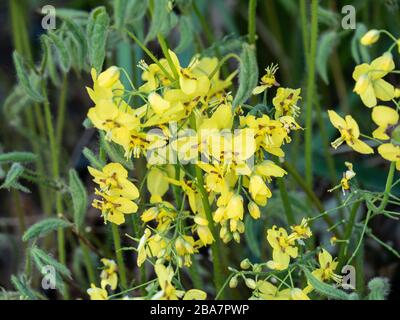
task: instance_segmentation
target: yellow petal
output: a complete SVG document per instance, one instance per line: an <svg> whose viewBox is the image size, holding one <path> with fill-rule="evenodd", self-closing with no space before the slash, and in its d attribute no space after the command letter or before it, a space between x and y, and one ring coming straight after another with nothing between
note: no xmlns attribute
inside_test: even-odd
<svg viewBox="0 0 400 320"><path fill-rule="evenodd" d="M328 112L329 118L333 126L338 129L340 128L344 128L346 127L346 123L344 119L339 116L336 112L332 110L328 110Z"/></svg>

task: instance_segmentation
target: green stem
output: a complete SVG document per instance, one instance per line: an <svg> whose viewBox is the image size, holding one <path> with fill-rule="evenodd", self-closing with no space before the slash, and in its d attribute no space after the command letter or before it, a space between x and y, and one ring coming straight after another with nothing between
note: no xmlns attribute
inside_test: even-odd
<svg viewBox="0 0 400 320"><path fill-rule="evenodd" d="M342 242L340 247L338 260L339 262L339 270L341 269L345 262L347 248L349 243L349 241L353 231L353 228L355 224L358 210L360 206L360 202L356 202L353 206L350 213L350 216L346 225L344 236L344 240L349 240L346 242Z"/></svg>
<svg viewBox="0 0 400 320"><path fill-rule="evenodd" d="M179 79L179 75L175 65L171 58L165 38L160 34L158 34L157 37L158 40L163 53L165 57L166 58L170 68L172 71L175 79L177 80Z"/></svg>
<svg viewBox="0 0 400 320"><path fill-rule="evenodd" d="M121 286L124 289L128 288L127 287L127 283L126 270L123 257L123 254L121 250L121 241L118 226L113 223L111 223L112 233L113 236L115 253L118 266L118 270Z"/></svg>
<svg viewBox="0 0 400 320"><path fill-rule="evenodd" d="M67 92L68 86L67 75L63 74L62 84L61 89L58 107L58 114L56 126L56 141L58 148L58 155L60 155L61 151L62 140L64 124L65 120L66 105L67 99Z"/></svg>
<svg viewBox="0 0 400 320"><path fill-rule="evenodd" d="M388 174L386 184L385 186L384 197L380 205L376 210L378 213L384 210L385 209L388 202L389 197L393 182L396 165L396 162L391 162L390 168Z"/></svg>
<svg viewBox="0 0 400 320"><path fill-rule="evenodd" d="M251 44L255 44L256 40L256 14L257 0L251 0L249 1L248 14L248 31L249 43Z"/></svg>
<svg viewBox="0 0 400 320"><path fill-rule="evenodd" d="M318 0L312 0L311 5L311 17L310 50L308 54L306 54L307 59L308 75L306 95L306 118L305 125L306 129L305 134L305 176L306 182L308 186L312 187L313 183L312 158L312 122L313 100L313 96L315 93L315 71L316 49L317 45L318 25Z"/></svg>
<svg viewBox="0 0 400 320"><path fill-rule="evenodd" d="M288 224L293 225L295 224L295 219L293 211L291 206L289 197L287 189L285 183L284 178L277 178L277 183L279 188L282 201L286 216Z"/></svg>
<svg viewBox="0 0 400 320"><path fill-rule="evenodd" d="M96 284L97 286L96 280L95 271L92 260L90 256L90 252L88 249L87 245L80 239L79 241L81 249L82 249L83 257L85 266L89 279L90 283Z"/></svg>
<svg viewBox="0 0 400 320"><path fill-rule="evenodd" d="M307 184L297 171L290 163L286 162L285 161L284 166L285 168L288 172L294 179L297 183L303 190L306 194L307 198L310 200L317 210L321 213L325 213L324 207L316 195L313 191ZM329 227L333 227L334 223L330 216L323 214L321 216ZM337 238L341 238L341 234L338 230L334 229L334 233Z"/></svg>

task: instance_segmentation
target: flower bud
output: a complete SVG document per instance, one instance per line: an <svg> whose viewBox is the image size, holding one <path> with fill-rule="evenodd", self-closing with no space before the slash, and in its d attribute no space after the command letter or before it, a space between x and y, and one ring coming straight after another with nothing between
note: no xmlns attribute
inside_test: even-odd
<svg viewBox="0 0 400 320"><path fill-rule="evenodd" d="M360 41L362 45L367 46L369 46L373 44L378 41L380 36L380 32L379 31L375 29L371 29L362 37Z"/></svg>
<svg viewBox="0 0 400 320"><path fill-rule="evenodd" d="M260 217L260 210L257 204L252 201L248 204L248 209L250 214L253 219L259 219Z"/></svg>
<svg viewBox="0 0 400 320"><path fill-rule="evenodd" d="M250 259L245 258L247 259L242 260L240 264L240 266L242 269L246 269L250 268L251 264L249 260Z"/></svg>
<svg viewBox="0 0 400 320"><path fill-rule="evenodd" d="M238 283L238 280L236 276L234 276L230 279L229 283L229 287L233 289L237 287Z"/></svg>
<svg viewBox="0 0 400 320"><path fill-rule="evenodd" d="M245 282L246 286L251 289L255 289L256 287L256 283L253 279L247 278L246 277Z"/></svg>
<svg viewBox="0 0 400 320"><path fill-rule="evenodd" d="M120 71L118 67L114 66L111 66L106 70L99 75L97 80L100 87L109 88L113 86L119 79L120 75Z"/></svg>

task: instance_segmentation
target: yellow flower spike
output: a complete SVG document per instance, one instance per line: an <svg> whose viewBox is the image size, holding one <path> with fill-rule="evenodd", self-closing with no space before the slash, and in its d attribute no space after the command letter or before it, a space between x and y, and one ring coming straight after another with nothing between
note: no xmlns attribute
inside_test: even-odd
<svg viewBox="0 0 400 320"><path fill-rule="evenodd" d="M115 66L111 66L99 75L97 79L99 86L106 88L110 88L119 80L120 76L120 72L119 68Z"/></svg>
<svg viewBox="0 0 400 320"><path fill-rule="evenodd" d="M396 169L400 171L400 146L389 143L379 145L378 150L379 154L385 159L389 161L397 163L396 164Z"/></svg>
<svg viewBox="0 0 400 320"><path fill-rule="evenodd" d="M371 62L371 64L364 63L356 67L353 73L353 78L356 82L354 90L357 94L359 94L362 101L367 107L374 107L377 103L377 99L384 101L389 101L394 98L395 90L391 84L382 79L385 76L390 72L394 70L395 66L391 52L387 52Z"/></svg>
<svg viewBox="0 0 400 320"><path fill-rule="evenodd" d="M395 110L389 107L383 106L378 106L373 108L372 115L372 120L379 126L373 133L374 138L382 140L387 140L391 137L387 134L387 130L392 126L396 125L399 121L399 113Z"/></svg>
<svg viewBox="0 0 400 320"><path fill-rule="evenodd" d="M379 40L380 34L379 30L374 29L370 29L360 40L360 43L365 46L369 46L375 43Z"/></svg>
<svg viewBox="0 0 400 320"><path fill-rule="evenodd" d="M359 139L360 133L358 125L356 121L349 115L346 116L345 119L341 118L336 112L332 110L328 110L328 114L331 122L334 127L338 129L341 135L338 139L331 143L332 147L336 149L338 147L344 142L350 147L354 150L359 153L365 154L369 154L374 153L373 149L368 145L364 142Z"/></svg>
<svg viewBox="0 0 400 320"><path fill-rule="evenodd" d="M103 262L104 268L100 274L101 282L101 288L105 290L107 286L110 286L111 290L115 290L117 288L118 278L117 270L117 266L114 260L106 259L105 258L101 259L102 264Z"/></svg>
<svg viewBox="0 0 400 320"><path fill-rule="evenodd" d="M248 209L250 214L253 219L259 219L261 215L260 210L257 204L251 201L248 205Z"/></svg>

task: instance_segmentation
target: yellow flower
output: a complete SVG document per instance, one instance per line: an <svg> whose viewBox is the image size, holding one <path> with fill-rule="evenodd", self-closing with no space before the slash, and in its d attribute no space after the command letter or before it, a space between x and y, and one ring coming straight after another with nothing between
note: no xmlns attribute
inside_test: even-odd
<svg viewBox="0 0 400 320"><path fill-rule="evenodd" d="M298 254L298 248L294 246L294 239L290 239L285 229L281 228L277 229L278 227L274 226L267 231L267 239L269 243L273 249L273 260L267 262L267 266L271 269L276 270L284 270L288 268L290 261L290 257L296 258Z"/></svg>
<svg viewBox="0 0 400 320"><path fill-rule="evenodd" d="M352 163L348 162L345 162L345 164L348 169L343 173L343 177L341 180L341 184L343 193L345 194L345 190L346 191L350 189L350 186L349 181L357 174L353 171L353 167Z"/></svg>
<svg viewBox="0 0 400 320"><path fill-rule="evenodd" d="M87 87L88 94L92 100L96 105L102 102L106 102L110 103L114 99L116 103L121 101L121 97L125 89L119 79L120 73L119 68L115 66L111 66L106 70L98 75L93 67L91 70L91 74L93 82L93 89Z"/></svg>
<svg viewBox="0 0 400 320"><path fill-rule="evenodd" d="M125 218L124 215L134 213L138 210L138 206L132 201L123 197L117 196L110 196L97 190L96 189L96 194L100 196L100 199L95 199L92 204L94 207L102 211L102 217L104 217L104 222L109 221L118 225L119 225L125 222Z"/></svg>
<svg viewBox="0 0 400 320"><path fill-rule="evenodd" d="M248 209L250 214L253 219L259 219L261 215L260 209L259 208L257 204L251 201L250 201L248 205Z"/></svg>
<svg viewBox="0 0 400 320"><path fill-rule="evenodd" d="M269 199L272 195L271 191L265 183L261 176L254 174L250 177L249 187L249 191L252 198L258 205L265 206L267 203L268 197Z"/></svg>
<svg viewBox="0 0 400 320"><path fill-rule="evenodd" d="M106 290L101 288L96 287L94 284L91 284L91 288L88 289L87 292L90 297L91 300L108 300L108 294Z"/></svg>
<svg viewBox="0 0 400 320"><path fill-rule="evenodd" d="M161 264L156 264L154 268L156 273L161 291L156 294L152 299L171 300L177 300L184 295L184 291L178 290L173 286L172 281L174 275L174 271L170 266L166 267Z"/></svg>
<svg viewBox="0 0 400 320"><path fill-rule="evenodd" d="M203 291L198 289L189 289L185 294L182 299L185 300L206 300L207 296L206 292Z"/></svg>
<svg viewBox="0 0 400 320"><path fill-rule="evenodd" d="M151 233L150 229L146 228L143 235L140 240L137 249L137 264L139 268L145 261L147 257L146 247L146 243L151 234Z"/></svg>
<svg viewBox="0 0 400 320"><path fill-rule="evenodd" d="M360 40L361 44L365 46L369 46L375 43L379 40L380 34L379 30L374 29L370 29Z"/></svg>
<svg viewBox="0 0 400 320"><path fill-rule="evenodd" d="M395 68L395 67L391 53L388 52L372 61L371 64L364 63L356 67L353 73L353 77L356 82L356 84L353 91L359 94L364 104L368 107L374 107L377 103L377 98L384 101L389 101L394 98L394 87L389 83L382 79L385 76Z"/></svg>
<svg viewBox="0 0 400 320"><path fill-rule="evenodd" d="M168 190L169 188L168 176L167 173L156 167L151 167L151 168L148 173L147 178L147 187L151 195L150 202L150 203L154 203L161 202L164 195Z"/></svg>
<svg viewBox="0 0 400 320"><path fill-rule="evenodd" d="M329 252L324 249L322 249L318 256L318 260L320 265L320 267L312 272L312 273L315 277L321 281L327 281L332 279L333 280L338 283L340 283L342 279L342 277L338 275L334 272L337 267L338 263L335 258L334 260L329 253Z"/></svg>
<svg viewBox="0 0 400 320"><path fill-rule="evenodd" d="M303 218L300 224L300 225L291 226L290 228L292 229L292 233L289 237L289 238L298 240L299 239L306 239L311 237L312 236L312 232L309 227L308 224L308 220L307 218Z"/></svg>
<svg viewBox="0 0 400 320"><path fill-rule="evenodd" d="M101 191L106 193L111 196L121 196L125 198L133 200L139 198L139 191L133 183L128 180L128 172L121 164L117 163L110 163L102 168L102 172L89 166L88 169L89 173L94 177L93 181L99 185Z"/></svg>
<svg viewBox="0 0 400 320"><path fill-rule="evenodd" d="M381 156L385 159L389 161L397 163L396 164L396 169L400 171L400 146L389 143L385 144L383 144L378 147L378 151Z"/></svg>
<svg viewBox="0 0 400 320"><path fill-rule="evenodd" d="M106 139L111 140L118 129L125 128L129 129L134 127L137 122L136 118L130 114L121 110L115 103L111 101L102 100L94 107L90 108L87 115L95 127L106 132Z"/></svg>
<svg viewBox="0 0 400 320"><path fill-rule="evenodd" d="M391 108L384 106L378 106L373 108L372 114L372 118L374 122L379 126L373 133L373 137L382 140L386 140L390 139L390 137L387 130L396 125L399 121L399 115L397 111Z"/></svg>
<svg viewBox="0 0 400 320"><path fill-rule="evenodd" d="M289 288L280 290L270 282L266 281L258 280L256 287L257 290L255 296L264 300L310 300L304 291L298 288Z"/></svg>
<svg viewBox="0 0 400 320"><path fill-rule="evenodd" d="M214 238L208 226L208 220L203 217L199 215L195 215L194 221L196 224L196 230L199 237L204 246L212 243L214 242Z"/></svg>
<svg viewBox="0 0 400 320"><path fill-rule="evenodd" d="M341 135L342 136L330 144L336 149L339 146L344 142L354 150L357 152L364 154L368 154L373 153L373 149L364 142L359 139L360 133L358 125L356 121L349 115L346 116L345 119L341 118L336 112L332 110L328 110L330 120L334 127L338 129Z"/></svg>
<svg viewBox="0 0 400 320"><path fill-rule="evenodd" d="M301 89L278 88L276 95L273 99L273 104L275 107L275 120L283 116L289 116L296 117L300 114L300 109L297 105L297 101L302 98L300 97Z"/></svg>
<svg viewBox="0 0 400 320"><path fill-rule="evenodd" d="M181 236L179 236L175 241L175 246L176 252L179 256L184 258L184 265L188 267L190 267L192 263L191 259L191 255L199 251L195 248L195 241L193 237L185 235Z"/></svg>
<svg viewBox="0 0 400 320"><path fill-rule="evenodd" d="M108 284L112 290L115 290L117 287L118 278L117 271L117 266L114 260L106 259L104 258L100 260L103 263L104 267L100 275L101 281L101 288L105 290Z"/></svg>
<svg viewBox="0 0 400 320"><path fill-rule="evenodd" d="M272 87L273 86L279 86L279 83L276 81L275 74L279 68L278 65L271 64L270 66L269 66L265 69L266 73L261 79L260 84L260 86L255 87L253 90L253 95L257 95L261 93L267 89Z"/></svg>

